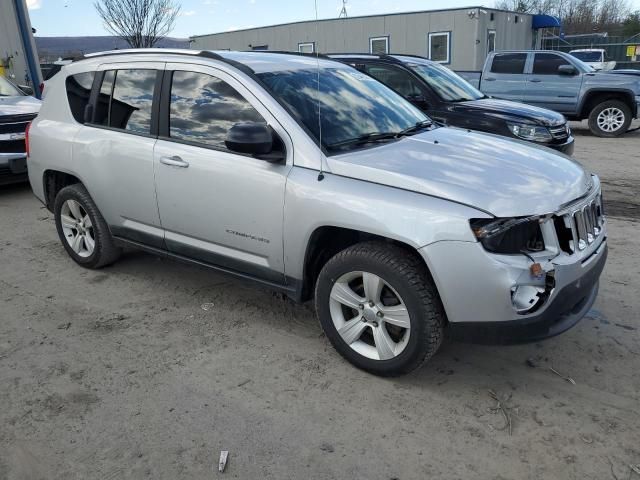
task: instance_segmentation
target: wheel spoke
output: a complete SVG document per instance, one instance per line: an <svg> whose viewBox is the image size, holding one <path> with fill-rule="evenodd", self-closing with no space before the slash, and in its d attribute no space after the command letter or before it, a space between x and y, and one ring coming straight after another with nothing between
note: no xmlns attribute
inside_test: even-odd
<svg viewBox="0 0 640 480"><path fill-rule="evenodd" d="M367 324L362 321L359 316L346 322L338 331L343 340L349 345L350 345L360 338L360 337L367 326Z"/></svg>
<svg viewBox="0 0 640 480"><path fill-rule="evenodd" d="M60 216L61 220L61 223L63 228L76 228L76 222L71 216L67 215L62 215Z"/></svg>
<svg viewBox="0 0 640 480"><path fill-rule="evenodd" d="M84 237L84 241L86 248L89 252L90 253L92 253L95 247L95 241L88 232Z"/></svg>
<svg viewBox="0 0 640 480"><path fill-rule="evenodd" d="M76 234L71 245L72 249L77 253L80 254L82 249L83 242L83 238L80 234Z"/></svg>
<svg viewBox="0 0 640 480"><path fill-rule="evenodd" d="M395 355L395 344L384 327L385 326L381 326L373 329L373 334L375 346L380 360L385 360L393 358Z"/></svg>
<svg viewBox="0 0 640 480"><path fill-rule="evenodd" d="M71 213L76 220L80 221L83 217L83 216L80 209L80 205L74 200L68 200L67 203L69 207Z"/></svg>
<svg viewBox="0 0 640 480"><path fill-rule="evenodd" d="M358 309L360 304L364 303L364 299L355 293L347 283L343 282L339 282L334 285L331 292L331 298L335 300L344 305L354 309Z"/></svg>
<svg viewBox="0 0 640 480"><path fill-rule="evenodd" d="M88 214L84 216L82 220L83 222L84 227L87 229L92 227L92 223L90 218Z"/></svg>
<svg viewBox="0 0 640 480"><path fill-rule="evenodd" d="M363 272L363 284L366 298L371 301L378 303L380 299L382 289L384 284L381 278L376 275L367 272Z"/></svg>
<svg viewBox="0 0 640 480"><path fill-rule="evenodd" d="M410 328L410 319L408 311L406 307L401 304L401 305L386 307L380 307L380 311L384 314L384 322L389 323L396 326L408 329Z"/></svg>

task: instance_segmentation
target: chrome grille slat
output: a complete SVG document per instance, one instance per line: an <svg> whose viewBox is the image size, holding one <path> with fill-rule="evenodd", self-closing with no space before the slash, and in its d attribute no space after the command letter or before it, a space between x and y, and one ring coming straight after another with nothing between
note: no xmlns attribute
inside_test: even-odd
<svg viewBox="0 0 640 480"><path fill-rule="evenodd" d="M593 244L602 232L604 220L601 195L599 192L596 196L590 197L586 203L578 206L570 212L562 215L567 231L570 231L571 239L567 253L572 254L586 249L589 245Z"/></svg>
<svg viewBox="0 0 640 480"><path fill-rule="evenodd" d="M553 127L549 127L549 131L554 139L559 140L568 138L570 134L570 130L566 124L564 124L557 126Z"/></svg>

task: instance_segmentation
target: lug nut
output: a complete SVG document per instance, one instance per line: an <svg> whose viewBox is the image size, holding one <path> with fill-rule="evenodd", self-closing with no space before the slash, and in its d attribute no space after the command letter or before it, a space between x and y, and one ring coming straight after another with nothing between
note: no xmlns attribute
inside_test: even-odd
<svg viewBox="0 0 640 480"><path fill-rule="evenodd" d="M383 312L378 311L376 315L378 315L376 316L380 318L384 317L384 316Z"/></svg>
<svg viewBox="0 0 640 480"><path fill-rule="evenodd" d="M364 309L364 305L363 304L359 304L359 308L360 310Z"/></svg>
<svg viewBox="0 0 640 480"><path fill-rule="evenodd" d="M375 305L376 304L372 301L369 301L369 305L370 307L374 307Z"/></svg>
<svg viewBox="0 0 640 480"><path fill-rule="evenodd" d="M372 326L377 327L378 327L378 323L377 321L373 321L372 324Z"/></svg>
<svg viewBox="0 0 640 480"><path fill-rule="evenodd" d="M361 316L361 321L365 323L367 322L366 318L363 316L362 318Z"/></svg>

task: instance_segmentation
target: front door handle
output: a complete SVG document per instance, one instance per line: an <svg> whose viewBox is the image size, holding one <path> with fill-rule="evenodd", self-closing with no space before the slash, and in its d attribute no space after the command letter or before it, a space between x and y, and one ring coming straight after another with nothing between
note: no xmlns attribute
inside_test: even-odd
<svg viewBox="0 0 640 480"><path fill-rule="evenodd" d="M530 79L529 81L533 83L539 83L543 81L540 79Z"/></svg>
<svg viewBox="0 0 640 480"><path fill-rule="evenodd" d="M496 79L492 77L488 77L483 80L487 81L495 81Z"/></svg>
<svg viewBox="0 0 640 480"><path fill-rule="evenodd" d="M189 163L183 160L181 157L177 156L173 156L169 157L165 156L160 158L160 162L166 165L178 167L183 168L187 168L189 167Z"/></svg>

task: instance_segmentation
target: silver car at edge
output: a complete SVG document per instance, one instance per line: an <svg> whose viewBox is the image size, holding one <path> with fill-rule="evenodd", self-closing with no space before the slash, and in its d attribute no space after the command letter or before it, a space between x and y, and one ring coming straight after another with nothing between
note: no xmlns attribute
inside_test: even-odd
<svg viewBox="0 0 640 480"><path fill-rule="evenodd" d="M355 366L380 375L398 375L415 369L435 353L447 332L459 339L495 343L527 342L555 335L575 325L593 305L607 254L607 234L599 179L566 156L516 140L434 125L424 114L382 84L348 66L322 58L266 52L220 52L136 50L99 53L67 66L52 79L41 112L30 128L29 178L35 195L54 213L57 230L66 251L78 264L94 269L115 262L122 246L130 246L234 274L282 291L299 302L314 299L319 320L332 345Z"/></svg>

